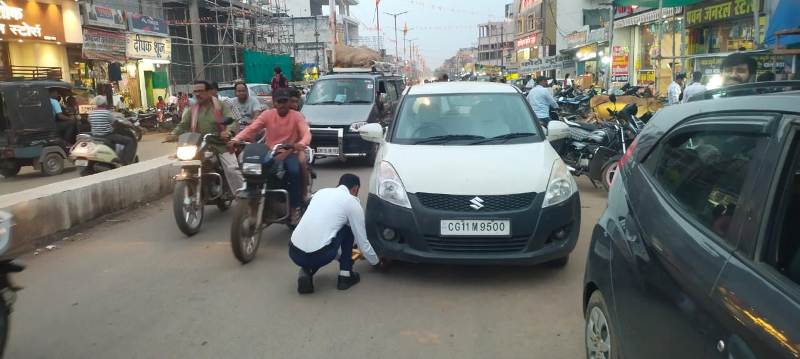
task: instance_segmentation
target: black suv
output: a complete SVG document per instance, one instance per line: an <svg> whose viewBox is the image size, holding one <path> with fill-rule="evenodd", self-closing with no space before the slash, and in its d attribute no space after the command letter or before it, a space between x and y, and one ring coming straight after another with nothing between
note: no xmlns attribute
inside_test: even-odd
<svg viewBox="0 0 800 359"><path fill-rule="evenodd" d="M373 163L378 145L363 140L358 133L359 128L368 123L380 123L385 126L389 124L404 88L402 77L368 69L347 69L320 77L307 94L305 105L302 110L311 128L312 136L311 146L317 158L333 157L343 161L349 158L362 157Z"/></svg>
<svg viewBox="0 0 800 359"><path fill-rule="evenodd" d="M658 112L620 161L620 170L609 193L608 206L594 229L587 262L583 300L588 358L797 358L800 354L800 185L800 90L800 82L786 82L775 85L751 84L728 88L705 97L723 97L668 107ZM774 93L778 87L791 90Z"/></svg>

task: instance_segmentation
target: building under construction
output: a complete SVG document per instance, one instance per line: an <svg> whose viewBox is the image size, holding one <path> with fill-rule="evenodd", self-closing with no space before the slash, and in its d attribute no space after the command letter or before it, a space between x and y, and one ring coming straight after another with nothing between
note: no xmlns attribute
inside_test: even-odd
<svg viewBox="0 0 800 359"><path fill-rule="evenodd" d="M281 20L288 16L285 0L163 0L164 15L169 25L172 44L171 80L174 85L186 85L197 79L220 82L230 82L243 77L244 65L244 52L248 50L271 54L290 54L294 42L291 31L291 24Z"/></svg>

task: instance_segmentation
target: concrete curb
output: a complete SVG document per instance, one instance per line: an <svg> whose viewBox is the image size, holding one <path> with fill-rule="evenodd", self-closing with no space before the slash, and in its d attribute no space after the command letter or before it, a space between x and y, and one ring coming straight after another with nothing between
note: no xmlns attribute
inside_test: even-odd
<svg viewBox="0 0 800 359"><path fill-rule="evenodd" d="M176 161L165 156L113 170L85 177L79 177L11 194L0 196L0 210L9 212L13 214L12 240L9 254L13 255L32 250L48 237L103 216L149 201L162 197L173 190L172 178L179 168L172 165Z"/></svg>

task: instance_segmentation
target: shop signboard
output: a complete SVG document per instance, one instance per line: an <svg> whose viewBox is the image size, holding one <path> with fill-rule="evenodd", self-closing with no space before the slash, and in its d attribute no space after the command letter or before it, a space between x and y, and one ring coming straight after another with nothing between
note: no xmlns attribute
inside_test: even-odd
<svg viewBox="0 0 800 359"><path fill-rule="evenodd" d="M51 41L64 41L64 27L60 5L39 3L31 1L27 2L9 0L5 1L0 1L0 37L4 38L40 40Z"/></svg>
<svg viewBox="0 0 800 359"><path fill-rule="evenodd" d="M83 28L83 39L82 54L84 58L89 59L102 60L111 62L118 61L123 61L126 57L126 37L124 33L111 31L107 31L89 28Z"/></svg>
<svg viewBox="0 0 800 359"><path fill-rule="evenodd" d="M164 60L170 61L171 57L171 42L169 38L160 37L138 34L129 33L127 36L127 40L126 53L128 58L137 59Z"/></svg>
<svg viewBox="0 0 800 359"><path fill-rule="evenodd" d="M122 10L115 9L99 5L84 4L84 25L109 28L121 30L126 30L126 25Z"/></svg>
<svg viewBox="0 0 800 359"><path fill-rule="evenodd" d="M587 43L594 43L606 41L608 39L607 32L607 28L603 27L603 28L594 29L589 31L587 37Z"/></svg>
<svg viewBox="0 0 800 359"><path fill-rule="evenodd" d="M537 35L533 34L528 36L521 38L516 41L517 48L528 48L537 45Z"/></svg>
<svg viewBox="0 0 800 359"><path fill-rule="evenodd" d="M169 36L169 31L167 23L162 19L154 17L148 16L133 12L127 12L128 18L129 30L135 33L159 36Z"/></svg>
<svg viewBox="0 0 800 359"><path fill-rule="evenodd" d="M618 46L613 46L612 54L611 82L629 82L629 48L626 46Z"/></svg>
<svg viewBox="0 0 800 359"><path fill-rule="evenodd" d="M748 0L734 0L715 4L690 8L686 14L687 26L694 26L707 23L723 21L744 16L752 16L753 12L752 1Z"/></svg>
<svg viewBox="0 0 800 359"><path fill-rule="evenodd" d="M581 46L586 43L587 35L587 30L580 30L568 34L564 37L567 43L567 48L576 48Z"/></svg>
<svg viewBox="0 0 800 359"><path fill-rule="evenodd" d="M542 4L542 0L520 0L520 11L521 13L534 7L535 6Z"/></svg>

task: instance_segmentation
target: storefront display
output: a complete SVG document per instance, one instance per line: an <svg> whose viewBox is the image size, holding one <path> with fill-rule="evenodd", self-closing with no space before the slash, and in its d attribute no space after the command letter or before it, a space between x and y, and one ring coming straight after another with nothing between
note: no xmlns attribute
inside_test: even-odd
<svg viewBox="0 0 800 359"><path fill-rule="evenodd" d="M686 21L689 42L688 47L689 54L702 54L728 52L754 49L753 41L755 29L752 2L748 0L730 0L721 2L705 3L687 8ZM764 28L763 23L760 28Z"/></svg>

